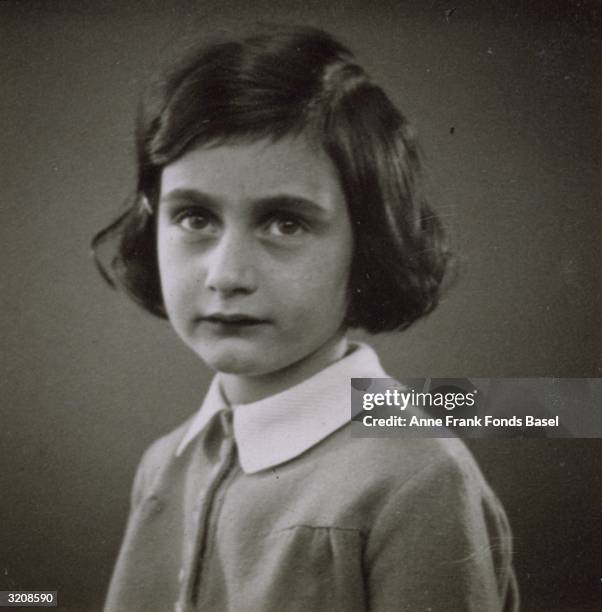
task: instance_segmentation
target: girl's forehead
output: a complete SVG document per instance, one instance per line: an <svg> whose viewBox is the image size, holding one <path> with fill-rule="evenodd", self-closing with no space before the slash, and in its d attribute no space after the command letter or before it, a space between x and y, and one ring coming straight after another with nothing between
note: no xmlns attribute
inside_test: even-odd
<svg viewBox="0 0 602 612"><path fill-rule="evenodd" d="M211 146L200 146L189 151L177 160L163 168L161 183L161 198L165 197L175 189L193 189L219 197L261 197L282 193L296 194L305 198L342 197L337 173L333 163L325 152L302 135L293 137L286 137L276 141L266 139L253 142L230 143Z"/></svg>

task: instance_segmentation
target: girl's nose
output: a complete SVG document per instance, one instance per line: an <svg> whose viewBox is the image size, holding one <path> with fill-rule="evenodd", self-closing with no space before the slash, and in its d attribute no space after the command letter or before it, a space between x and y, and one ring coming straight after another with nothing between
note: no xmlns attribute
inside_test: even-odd
<svg viewBox="0 0 602 612"><path fill-rule="evenodd" d="M225 232L218 241L206 255L206 272L205 285L209 290L227 295L238 293L248 294L254 292L257 288L256 274L254 261L255 255L249 241L235 232Z"/></svg>

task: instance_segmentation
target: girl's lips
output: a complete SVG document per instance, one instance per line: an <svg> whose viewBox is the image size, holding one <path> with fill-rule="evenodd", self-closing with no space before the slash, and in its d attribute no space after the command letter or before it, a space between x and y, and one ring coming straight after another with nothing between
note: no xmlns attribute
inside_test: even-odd
<svg viewBox="0 0 602 612"><path fill-rule="evenodd" d="M266 320L244 314L229 314L216 313L200 317L201 321L218 325L231 326L249 326L263 324L269 322Z"/></svg>

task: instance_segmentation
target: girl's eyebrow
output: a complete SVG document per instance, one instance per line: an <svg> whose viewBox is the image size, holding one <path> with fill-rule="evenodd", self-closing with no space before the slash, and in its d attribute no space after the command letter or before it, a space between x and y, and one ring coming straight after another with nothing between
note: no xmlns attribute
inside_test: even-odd
<svg viewBox="0 0 602 612"><path fill-rule="evenodd" d="M314 217L321 218L329 216L332 212L330 209L318 203L304 197L288 194L276 194L254 200L253 204L255 208L261 215L276 210L282 210L306 214Z"/></svg>
<svg viewBox="0 0 602 612"><path fill-rule="evenodd" d="M214 207L219 205L219 200L212 196L203 192L197 190L191 189L178 188L169 192L160 198L159 204L168 205L174 205L183 203L202 206Z"/></svg>
<svg viewBox="0 0 602 612"><path fill-rule="evenodd" d="M263 214L276 210L285 210L307 214L316 217L329 217L333 211L328 207L305 197L284 193L262 197L251 201L251 206L256 213ZM223 199L195 189L176 188L160 198L160 204L167 205L186 204L203 206L212 209L220 208Z"/></svg>

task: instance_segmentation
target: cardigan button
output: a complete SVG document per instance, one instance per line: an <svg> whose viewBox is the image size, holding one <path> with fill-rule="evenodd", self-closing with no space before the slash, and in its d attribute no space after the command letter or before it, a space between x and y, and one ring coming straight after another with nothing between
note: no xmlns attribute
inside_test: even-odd
<svg viewBox="0 0 602 612"><path fill-rule="evenodd" d="M147 508L147 512L151 515L158 514L163 510L164 504L162 500L158 496L153 494L146 501Z"/></svg>

